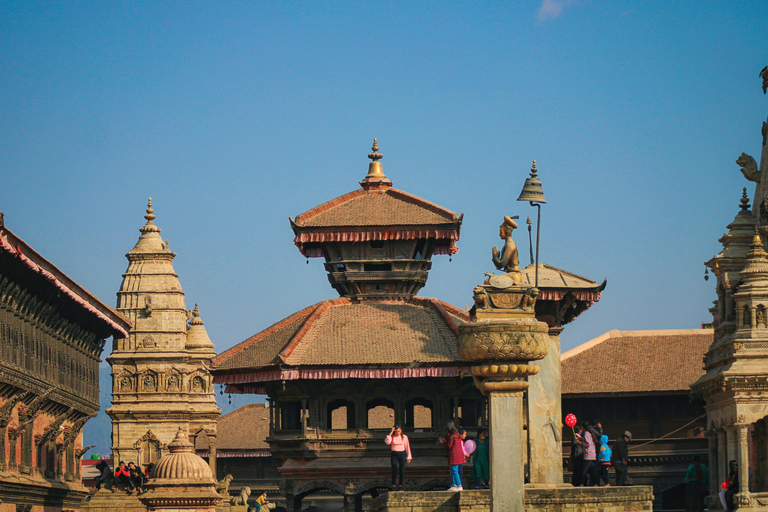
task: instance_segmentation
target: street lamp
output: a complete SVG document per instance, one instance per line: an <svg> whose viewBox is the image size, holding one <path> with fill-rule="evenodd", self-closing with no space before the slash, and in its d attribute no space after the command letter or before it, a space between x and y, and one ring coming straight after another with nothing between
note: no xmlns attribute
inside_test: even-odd
<svg viewBox="0 0 768 512"><path fill-rule="evenodd" d="M530 176L526 179L522 190L517 200L522 201L529 202L531 206L536 206L538 211L537 216L537 238L535 260L535 287L538 288L538 272L539 250L540 228L540 208L541 204L546 203L543 193L541 182L537 175L536 162L537 161L533 160Z"/></svg>

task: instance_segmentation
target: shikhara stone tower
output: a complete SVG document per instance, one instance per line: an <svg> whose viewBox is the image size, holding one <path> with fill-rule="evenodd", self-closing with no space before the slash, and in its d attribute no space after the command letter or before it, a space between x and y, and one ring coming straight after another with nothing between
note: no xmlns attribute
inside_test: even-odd
<svg viewBox="0 0 768 512"><path fill-rule="evenodd" d="M131 251L126 254L129 264L118 292L117 310L134 322L127 338L114 340L112 353L107 359L112 368L113 385L112 406L106 411L112 420L112 447L115 460L134 461L143 465L155 462L167 452L167 448L181 426L193 438L204 431L209 441L210 465L215 478L216 442L216 424L221 411L216 404L212 378L206 367L215 355L214 346L207 334L196 304L194 310L186 310L183 290L172 265L176 255L160 237L160 229L152 222L155 218L150 198L139 240Z"/></svg>

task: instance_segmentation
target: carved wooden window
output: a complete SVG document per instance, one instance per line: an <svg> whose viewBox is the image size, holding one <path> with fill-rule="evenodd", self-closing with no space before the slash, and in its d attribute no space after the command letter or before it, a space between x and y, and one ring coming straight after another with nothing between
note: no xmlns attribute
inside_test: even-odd
<svg viewBox="0 0 768 512"><path fill-rule="evenodd" d="M301 402L297 401L280 402L280 428L283 430L299 430L302 428L301 421Z"/></svg>
<svg viewBox="0 0 768 512"><path fill-rule="evenodd" d="M361 259L360 254L360 247L357 243L351 242L340 243L339 246L344 260L357 260Z"/></svg>

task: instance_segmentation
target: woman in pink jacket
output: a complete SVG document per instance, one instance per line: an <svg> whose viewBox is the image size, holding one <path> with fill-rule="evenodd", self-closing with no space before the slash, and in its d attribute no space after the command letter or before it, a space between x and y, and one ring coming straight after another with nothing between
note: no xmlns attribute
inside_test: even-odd
<svg viewBox="0 0 768 512"><path fill-rule="evenodd" d="M408 437L402 433L402 427L398 423L392 429L389 435L385 436L385 443L391 446L392 485L392 490L402 490L405 463L411 463L412 457ZM399 484L396 488L396 475L399 467Z"/></svg>

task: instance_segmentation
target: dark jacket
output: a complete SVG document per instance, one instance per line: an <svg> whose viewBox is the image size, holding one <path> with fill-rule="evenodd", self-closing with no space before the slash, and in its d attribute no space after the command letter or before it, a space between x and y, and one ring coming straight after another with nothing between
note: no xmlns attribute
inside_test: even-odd
<svg viewBox="0 0 768 512"><path fill-rule="evenodd" d="M614 442L612 451L614 456L612 458L614 462L628 462L629 457L628 454L628 447L626 442L622 436Z"/></svg>

